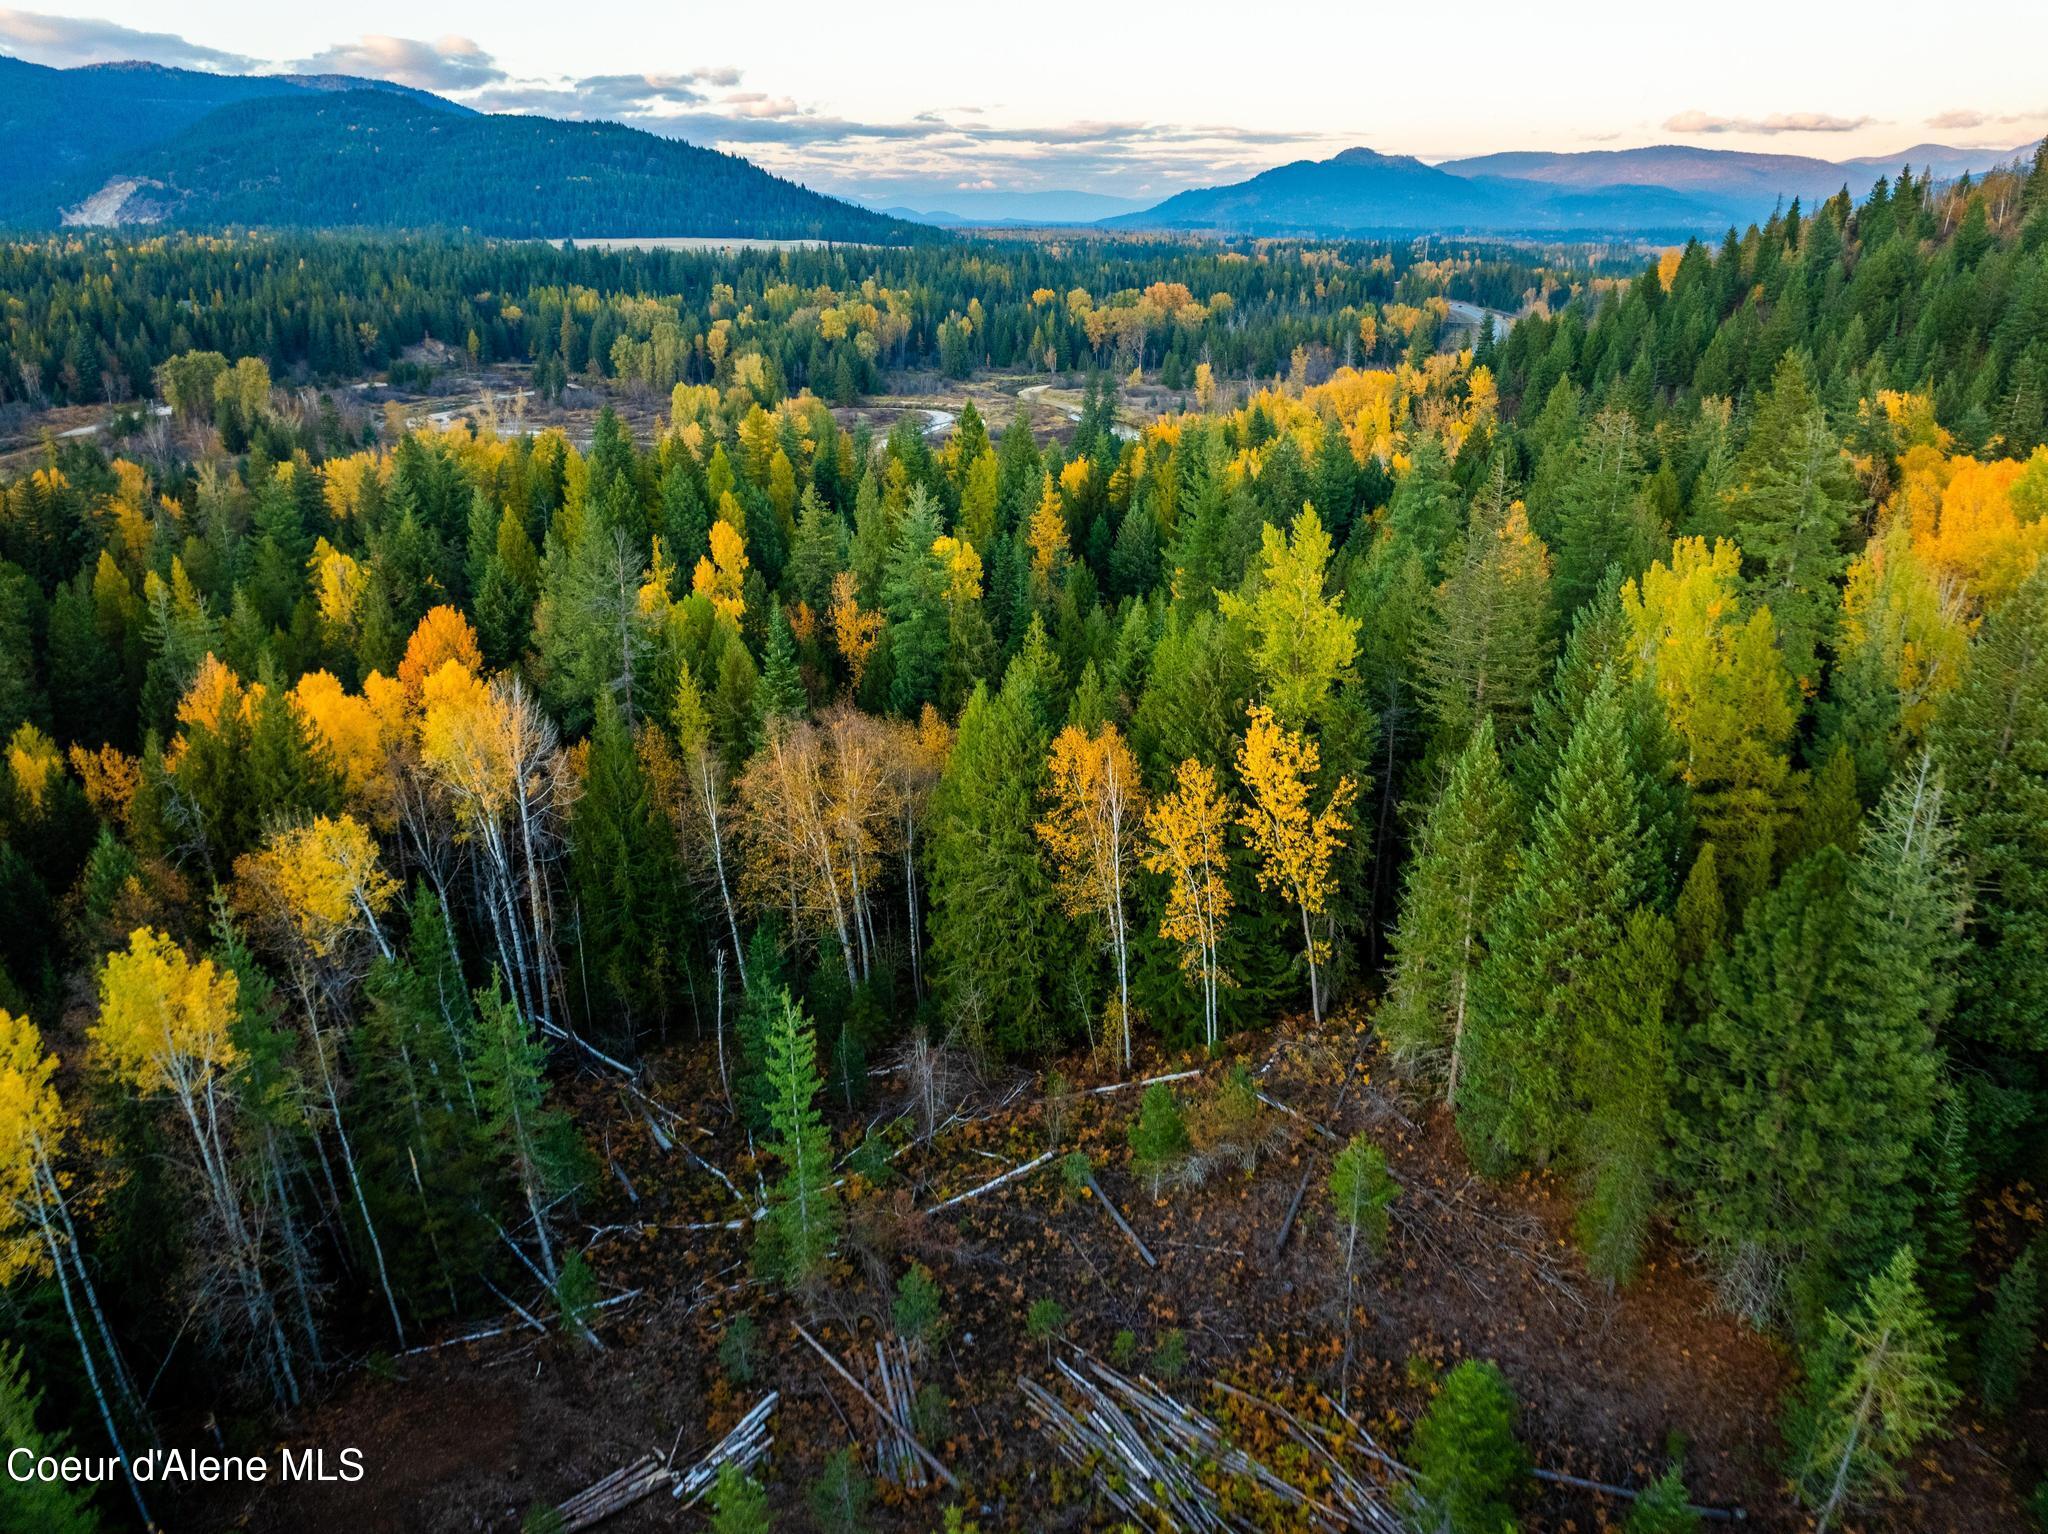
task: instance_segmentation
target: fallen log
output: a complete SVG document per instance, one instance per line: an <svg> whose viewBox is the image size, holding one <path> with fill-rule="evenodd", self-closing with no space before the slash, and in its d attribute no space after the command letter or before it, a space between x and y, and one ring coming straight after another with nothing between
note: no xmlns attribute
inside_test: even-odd
<svg viewBox="0 0 2048 1534"><path fill-rule="evenodd" d="M1146 1245L1102 1189L1091 1170L1086 1175L1086 1184L1103 1210L1130 1242L1147 1266L1157 1268L1158 1262Z"/></svg>
<svg viewBox="0 0 2048 1534"><path fill-rule="evenodd" d="M937 1213L997 1188L1025 1175L1052 1160L1055 1152L1047 1150L1034 1158L986 1182L934 1205L923 1212L928 1215Z"/></svg>
<svg viewBox="0 0 2048 1534"><path fill-rule="evenodd" d="M899 1433L904 1444L953 1491L960 1492L960 1481L920 1441L906 1431L856 1378L814 1337L799 1323L792 1322L793 1330L860 1398L891 1430Z"/></svg>

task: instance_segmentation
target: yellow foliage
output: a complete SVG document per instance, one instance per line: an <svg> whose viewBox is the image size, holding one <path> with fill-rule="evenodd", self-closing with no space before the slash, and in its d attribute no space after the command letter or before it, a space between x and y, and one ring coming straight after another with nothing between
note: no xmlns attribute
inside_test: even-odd
<svg viewBox="0 0 2048 1534"><path fill-rule="evenodd" d="M1142 859L1148 872L1170 876L1170 883L1158 935L1181 946L1181 967L1192 976L1198 975L1206 963L1210 963L1233 901L1227 881L1226 827L1230 817L1230 803L1219 788L1214 770L1191 758L1177 766L1174 790L1155 804L1144 820L1149 843Z"/></svg>
<svg viewBox="0 0 2048 1534"><path fill-rule="evenodd" d="M321 961L333 957L360 929L376 927L399 887L380 867L376 842L367 827L350 815L317 817L307 824L279 829L261 851L244 855L236 861L237 899L243 909L264 920L286 920L309 952Z"/></svg>
<svg viewBox="0 0 2048 1534"><path fill-rule="evenodd" d="M1966 583L1977 608L1995 606L2020 585L2048 547L2048 518L2040 514L2041 503L2048 498L2048 448L2039 448L2025 465L2011 460L1983 462L1971 457L1949 458L1932 445L1920 445L1903 453L1895 509L1910 527L1915 552L1933 572Z"/></svg>
<svg viewBox="0 0 2048 1534"><path fill-rule="evenodd" d="M351 555L335 550L323 536L318 540L307 563L322 618L331 629L346 632L354 626L361 600L368 583L368 570Z"/></svg>
<svg viewBox="0 0 2048 1534"><path fill-rule="evenodd" d="M43 1196L39 1183L57 1154L67 1122L53 1080L58 1060L45 1052L41 1037L31 1020L0 1008L0 1285L24 1273L47 1270L47 1252L26 1227L40 1218Z"/></svg>
<svg viewBox="0 0 2048 1534"><path fill-rule="evenodd" d="M17 807L24 808L32 816L39 816L44 809L49 791L62 773L62 759L52 739L31 722L24 721L16 729L8 744L6 753L8 770Z"/></svg>
<svg viewBox="0 0 2048 1534"><path fill-rule="evenodd" d="M1237 754L1237 769L1250 797L1237 819L1259 861L1255 873L1260 889L1281 888L1308 918L1322 913L1335 887L1329 867L1351 824L1344 817L1357 788L1348 776L1340 777L1321 811L1310 810L1310 796L1320 765L1319 747L1305 735L1283 728L1264 704L1250 707L1246 734Z"/></svg>
<svg viewBox="0 0 2048 1534"><path fill-rule="evenodd" d="M456 607L441 603L427 611L411 635L397 671L397 680L410 698L418 695L428 677L450 661L477 675L484 670L478 637L469 619Z"/></svg>
<svg viewBox="0 0 2048 1534"><path fill-rule="evenodd" d="M835 575L830 620L835 644L850 671L854 688L859 689L868 661L879 641L885 618L880 612L863 612L857 600L857 579L851 571L842 571Z"/></svg>
<svg viewBox="0 0 2048 1534"><path fill-rule="evenodd" d="M1044 476L1040 501L1030 517L1027 528L1027 541L1031 551L1031 566L1034 584L1043 598L1063 574L1069 558L1069 547L1065 516L1050 472Z"/></svg>
<svg viewBox="0 0 2048 1534"><path fill-rule="evenodd" d="M94 813L104 819L126 823L129 807L140 781L139 761L108 744L89 752L75 743L69 750L69 761L80 778L87 801Z"/></svg>
<svg viewBox="0 0 2048 1534"><path fill-rule="evenodd" d="M692 586L694 592L709 599L720 613L736 624L744 614L743 582L749 566L740 529L722 515L710 528L710 556L700 558L693 573Z"/></svg>
<svg viewBox="0 0 2048 1534"><path fill-rule="evenodd" d="M240 1054L229 1035L238 1004L238 981L233 972L218 970L211 959L191 960L168 936L147 927L132 931L127 951L108 954L98 980L100 1015L88 1034L97 1056L118 1080L147 1094L167 1087L189 1100L237 1062Z"/></svg>

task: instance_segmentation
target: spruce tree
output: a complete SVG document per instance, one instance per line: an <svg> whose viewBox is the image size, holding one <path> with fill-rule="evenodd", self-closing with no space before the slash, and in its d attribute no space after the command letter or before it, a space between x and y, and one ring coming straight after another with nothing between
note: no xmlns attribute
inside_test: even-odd
<svg viewBox="0 0 2048 1534"><path fill-rule="evenodd" d="M1944 709L1933 739L1956 825L1960 851L1974 899L1959 965L1959 991L1951 1043L1970 1083L1978 1158L1988 1172L2007 1166L2048 1120L2048 563L2042 563L2018 589L1987 614L1963 681Z"/></svg>
<svg viewBox="0 0 2048 1534"><path fill-rule="evenodd" d="M1998 1281L1978 1347L1981 1398L1988 1409L2004 1415L2016 1405L2031 1376L2040 1345L2039 1328L2042 1306L2039 1256L2041 1248L2039 1241L2028 1247Z"/></svg>
<svg viewBox="0 0 2048 1534"><path fill-rule="evenodd" d="M1453 765L1448 782L1424 822L1405 874L1404 896L1393 941L1393 973L1378 1025L1396 1059L1406 1068L1442 1080L1445 1103L1457 1106L1473 980L1486 956L1485 934L1514 877L1519 806L1496 751L1493 722L1486 717Z"/></svg>
<svg viewBox="0 0 2048 1534"><path fill-rule="evenodd" d="M1629 767L1620 684L1610 677L1600 682L1568 746L1536 819L1513 885L1502 901L1472 995L1470 1090L1462 1094L1461 1130L1483 1162L1545 1161L1567 1143L1581 1093L1598 1092L1598 1082L1574 1080L1574 1068L1589 1032L1631 1012L1638 1000L1632 978L1619 972L1612 958L1624 945L1630 912L1648 892L1636 779Z"/></svg>
<svg viewBox="0 0 2048 1534"><path fill-rule="evenodd" d="M1728 501L1728 516L1741 549L1751 600L1772 608L1787 668L1809 693L1819 687L1818 652L1830 639L1837 605L1836 583L1846 563L1845 545L1856 510L1856 492L1846 463L1816 395L1811 362L1802 352L1789 352L1778 365L1769 391L1758 408Z"/></svg>
<svg viewBox="0 0 2048 1534"><path fill-rule="evenodd" d="M766 1080L772 1137L769 1148L783 1170L770 1192L768 1209L757 1236L757 1260L764 1271L793 1288L820 1274L836 1243L840 1222L837 1193L831 1182L831 1140L816 1103L822 1089L813 1027L785 990L769 1031Z"/></svg>

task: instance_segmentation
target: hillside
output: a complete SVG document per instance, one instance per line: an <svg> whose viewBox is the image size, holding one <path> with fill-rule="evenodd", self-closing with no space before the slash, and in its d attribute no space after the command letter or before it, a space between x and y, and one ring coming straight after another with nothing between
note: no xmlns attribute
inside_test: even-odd
<svg viewBox="0 0 2048 1534"><path fill-rule="evenodd" d="M1472 233L1627 232L1641 234L1713 231L1767 216L1775 204L1798 196L1810 205L1846 187L1860 197L1876 180L1908 163L1943 180L2025 158L2032 146L2006 151L1972 151L1924 143L1898 154L1835 162L1810 157L1666 145L1584 152L1507 151L1431 165L1356 147L1325 161L1295 161L1233 185L1186 191L1148 210L1102 221L1106 227L1228 230L1261 233L1330 233L1422 231Z"/></svg>
<svg viewBox="0 0 2048 1534"><path fill-rule="evenodd" d="M613 124L476 113L435 96L377 82L330 76L232 78L137 64L55 71L0 58L0 142L0 222L18 227L251 224L268 226L454 228L507 237L714 235L898 243L933 233L773 177L742 159Z"/></svg>
<svg viewBox="0 0 2048 1534"><path fill-rule="evenodd" d="M1438 232L1517 232L1698 227L1723 220L1721 209L1657 185L1562 189L1506 177L1463 177L1408 156L1387 156L1365 148L1352 148L1324 161L1295 161L1232 186L1185 191L1149 210L1103 221L1105 227L1209 229L1264 233L1431 231Z"/></svg>

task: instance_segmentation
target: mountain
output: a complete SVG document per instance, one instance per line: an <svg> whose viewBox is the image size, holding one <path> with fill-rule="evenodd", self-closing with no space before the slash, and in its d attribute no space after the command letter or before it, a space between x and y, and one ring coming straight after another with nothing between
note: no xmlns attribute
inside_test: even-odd
<svg viewBox="0 0 2048 1534"><path fill-rule="evenodd" d="M1780 198L1798 197L1809 203L1833 195L1845 186L1860 199L1879 175L1895 175L1905 164L1948 180L1967 170L1980 172L2032 152L2032 144L2011 151L1963 149L1922 143L1894 154L1831 161L1807 156L1662 145L1627 149L1568 152L1510 151L1444 162L1438 168L1462 177L1503 178L1582 188L1654 185L1738 207L1745 217L1762 216Z"/></svg>
<svg viewBox="0 0 2048 1534"><path fill-rule="evenodd" d="M1408 156L1390 156L1354 147L1326 161L1294 161L1235 185L1182 192L1151 209L1102 221L1107 228L1221 229L1255 233L1384 232L1558 232L1586 229L1657 229L1690 227L1716 216L1706 203L1658 186L1557 187L1505 176L1464 177Z"/></svg>
<svg viewBox="0 0 2048 1534"><path fill-rule="evenodd" d="M59 70L0 55L0 219L12 220L48 184L93 171L111 157L132 153L160 142L224 106L260 98L341 90L380 90L404 95L457 114L469 110L404 86L343 76L227 76L137 62L104 64Z"/></svg>
<svg viewBox="0 0 2048 1534"><path fill-rule="evenodd" d="M887 206L878 197L858 199L890 215L943 227L1019 227L1084 224L1147 208L1144 200L1076 190L1017 191L908 188L890 193Z"/></svg>
<svg viewBox="0 0 2048 1534"><path fill-rule="evenodd" d="M227 77L139 64L56 70L0 59L0 223L30 227L135 225L455 228L504 237L704 235L896 243L937 237L931 231L803 188L736 157L614 124L478 113L424 92L346 77Z"/></svg>
<svg viewBox="0 0 2048 1534"><path fill-rule="evenodd" d="M1836 162L1800 156L1661 145L1630 149L1575 152L1510 151L1432 164L1355 147L1324 161L1295 161L1233 185L1182 192L1149 209L1100 221L1108 228L1210 230L1272 234L1440 232L1513 234L1554 233L1658 235L1711 232L1766 217L1778 202L1798 197L1812 203L1847 187L1861 197L1876 179L1909 163L1944 179L2032 155L2032 144L2006 153L1921 145L1897 155Z"/></svg>

